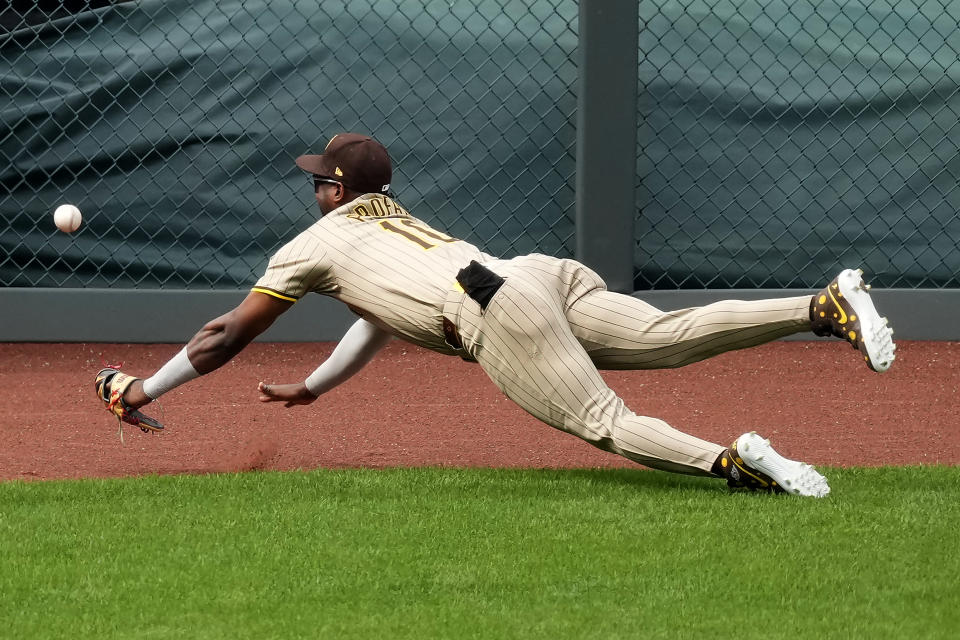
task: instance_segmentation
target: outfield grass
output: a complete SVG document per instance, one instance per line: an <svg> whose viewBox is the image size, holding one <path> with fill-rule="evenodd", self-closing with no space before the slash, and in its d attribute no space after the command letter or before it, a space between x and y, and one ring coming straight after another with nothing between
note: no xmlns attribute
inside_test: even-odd
<svg viewBox="0 0 960 640"><path fill-rule="evenodd" d="M21 638L499 638L537 637L548 638L955 638L960 628L960 467L827 470L834 493L825 500L728 494L721 482L638 470L552 471L421 469L322 471L0 484L0 637Z"/></svg>

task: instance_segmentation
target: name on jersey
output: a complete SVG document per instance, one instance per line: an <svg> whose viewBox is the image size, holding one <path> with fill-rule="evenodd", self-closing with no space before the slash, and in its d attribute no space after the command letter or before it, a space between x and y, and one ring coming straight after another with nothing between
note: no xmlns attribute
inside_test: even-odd
<svg viewBox="0 0 960 640"><path fill-rule="evenodd" d="M374 196L363 200L352 207L346 217L353 219L395 217L410 217L410 213L391 199L383 196Z"/></svg>

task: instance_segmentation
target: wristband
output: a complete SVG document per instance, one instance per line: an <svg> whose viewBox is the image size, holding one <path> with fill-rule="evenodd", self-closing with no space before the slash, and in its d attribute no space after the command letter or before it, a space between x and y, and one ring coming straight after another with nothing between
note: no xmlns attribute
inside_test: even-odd
<svg viewBox="0 0 960 640"><path fill-rule="evenodd" d="M155 400L172 389L200 376L190 361L187 355L187 348L184 347L152 376L143 381L143 391L149 397Z"/></svg>

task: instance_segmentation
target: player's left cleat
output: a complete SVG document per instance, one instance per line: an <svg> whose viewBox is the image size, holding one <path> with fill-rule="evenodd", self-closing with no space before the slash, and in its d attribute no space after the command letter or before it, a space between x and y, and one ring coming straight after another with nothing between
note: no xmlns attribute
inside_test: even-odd
<svg viewBox="0 0 960 640"><path fill-rule="evenodd" d="M165 428L160 422L127 405L123 399L123 393L137 378L123 373L113 368L104 368L97 375L95 381L95 387L98 398L106 404L108 410L118 418L121 438L122 441L122 424L126 423L139 428L146 433L160 432Z"/></svg>
<svg viewBox="0 0 960 640"><path fill-rule="evenodd" d="M826 479L809 464L785 458L775 451L767 440L753 432L741 435L722 455L721 461L722 470L731 488L744 488L775 493L787 493L800 496L823 497L829 494L830 490Z"/></svg>
<svg viewBox="0 0 960 640"><path fill-rule="evenodd" d="M888 325L887 319L879 317L869 293L870 286L865 284L862 278L862 270L845 269L829 285L814 297L811 306L811 329L817 335L823 336L832 335L846 340L861 353L868 367L877 372L887 372L895 359L895 345L892 338L893 331Z"/></svg>

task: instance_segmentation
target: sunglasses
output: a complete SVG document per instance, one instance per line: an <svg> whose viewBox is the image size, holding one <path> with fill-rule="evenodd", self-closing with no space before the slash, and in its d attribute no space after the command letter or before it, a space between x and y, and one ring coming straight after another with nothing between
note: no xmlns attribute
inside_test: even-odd
<svg viewBox="0 0 960 640"><path fill-rule="evenodd" d="M341 182L325 176L317 175L312 176L314 187L315 193L321 184L333 184L342 186Z"/></svg>

